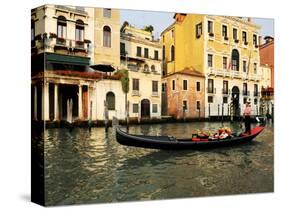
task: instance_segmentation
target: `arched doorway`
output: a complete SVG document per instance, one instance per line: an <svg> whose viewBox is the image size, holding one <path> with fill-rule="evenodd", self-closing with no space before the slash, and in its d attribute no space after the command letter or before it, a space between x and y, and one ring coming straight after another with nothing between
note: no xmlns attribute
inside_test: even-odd
<svg viewBox="0 0 281 212"><path fill-rule="evenodd" d="M232 100L233 116L235 117L239 117L240 115L240 111L239 98L239 94L240 92L238 87L236 86L235 85L232 89Z"/></svg>
<svg viewBox="0 0 281 212"><path fill-rule="evenodd" d="M141 117L144 118L149 118L150 116L150 101L147 99L143 99L141 102Z"/></svg>

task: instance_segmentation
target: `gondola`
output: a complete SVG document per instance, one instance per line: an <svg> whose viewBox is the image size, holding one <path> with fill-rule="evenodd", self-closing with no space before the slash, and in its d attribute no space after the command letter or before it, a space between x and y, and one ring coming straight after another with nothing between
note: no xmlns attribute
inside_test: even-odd
<svg viewBox="0 0 281 212"><path fill-rule="evenodd" d="M262 132L265 126L264 125L260 125L251 129L251 134L246 134L242 133L239 135L224 139L213 140L209 139L194 139L190 138L184 139L178 139L172 136L151 136L137 135L129 134L121 130L119 126L116 127L116 138L117 142L123 145L137 147L145 148L160 149L172 150L195 149L204 149L221 147L238 145L247 143L251 141Z"/></svg>

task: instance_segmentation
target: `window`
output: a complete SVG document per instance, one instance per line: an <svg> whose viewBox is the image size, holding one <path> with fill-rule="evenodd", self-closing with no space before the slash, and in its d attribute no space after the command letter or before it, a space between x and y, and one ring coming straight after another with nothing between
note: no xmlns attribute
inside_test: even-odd
<svg viewBox="0 0 281 212"><path fill-rule="evenodd" d="M233 28L233 40L237 41L238 39L238 32L236 28Z"/></svg>
<svg viewBox="0 0 281 212"><path fill-rule="evenodd" d="M76 21L75 36L75 40L78 41L83 41L84 43L84 22L82 20L78 20Z"/></svg>
<svg viewBox="0 0 281 212"><path fill-rule="evenodd" d="M137 56L140 57L142 56L142 52L141 54L142 51L142 48L138 46L137 47Z"/></svg>
<svg viewBox="0 0 281 212"><path fill-rule="evenodd" d="M158 81L152 81L152 92L158 92Z"/></svg>
<svg viewBox="0 0 281 212"><path fill-rule="evenodd" d="M255 98L254 101L254 105L257 105L258 103L258 99Z"/></svg>
<svg viewBox="0 0 281 212"><path fill-rule="evenodd" d="M213 103L213 96L208 96L208 103Z"/></svg>
<svg viewBox="0 0 281 212"><path fill-rule="evenodd" d="M242 31L242 40L245 45L249 44L247 42L247 32L246 31Z"/></svg>
<svg viewBox="0 0 281 212"><path fill-rule="evenodd" d="M227 67L227 57L223 57L223 69L225 69L226 71Z"/></svg>
<svg viewBox="0 0 281 212"><path fill-rule="evenodd" d="M233 49L232 52L232 70L239 71L239 53L237 49Z"/></svg>
<svg viewBox="0 0 281 212"><path fill-rule="evenodd" d="M228 97L223 97L223 103L226 104L228 103Z"/></svg>
<svg viewBox="0 0 281 212"><path fill-rule="evenodd" d="M202 23L200 23L196 25L196 38L200 38L200 37L202 34Z"/></svg>
<svg viewBox="0 0 281 212"><path fill-rule="evenodd" d="M175 48L172 44L171 49L171 61L174 61L175 57Z"/></svg>
<svg viewBox="0 0 281 212"><path fill-rule="evenodd" d="M253 45L255 46L259 45L257 43L257 35L255 33L253 36Z"/></svg>
<svg viewBox="0 0 281 212"><path fill-rule="evenodd" d="M257 74L257 63L255 63L253 64L254 74Z"/></svg>
<svg viewBox="0 0 281 212"><path fill-rule="evenodd" d="M208 32L209 34L213 34L213 22L212 21L208 21Z"/></svg>
<svg viewBox="0 0 281 212"><path fill-rule="evenodd" d="M107 18L111 18L111 9L103 9L103 16Z"/></svg>
<svg viewBox="0 0 281 212"><path fill-rule="evenodd" d="M144 57L147 58L149 57L149 49L148 48L144 48Z"/></svg>
<svg viewBox="0 0 281 212"><path fill-rule="evenodd" d="M151 71L153 72L157 71L155 69L155 65L152 65L151 67Z"/></svg>
<svg viewBox="0 0 281 212"><path fill-rule="evenodd" d="M126 50L125 43L121 42L120 45L120 55L122 56L126 56Z"/></svg>
<svg viewBox="0 0 281 212"><path fill-rule="evenodd" d="M135 104L134 102L133 107L133 113L138 113L139 111L139 104Z"/></svg>
<svg viewBox="0 0 281 212"><path fill-rule="evenodd" d="M200 82L196 82L196 90L199 91L200 91Z"/></svg>
<svg viewBox="0 0 281 212"><path fill-rule="evenodd" d="M214 93L214 80L212 79L208 79L208 93Z"/></svg>
<svg viewBox="0 0 281 212"><path fill-rule="evenodd" d="M243 104L246 104L247 100L247 97L243 98Z"/></svg>
<svg viewBox="0 0 281 212"><path fill-rule="evenodd" d="M66 38L66 29L67 25L66 22L66 18L62 16L60 16L58 17L57 26L57 37L60 38Z"/></svg>
<svg viewBox="0 0 281 212"><path fill-rule="evenodd" d="M158 52L156 49L154 52L154 59L157 60L159 59Z"/></svg>
<svg viewBox="0 0 281 212"><path fill-rule="evenodd" d="M166 83L162 83L162 92L166 92L167 88L167 87Z"/></svg>
<svg viewBox="0 0 281 212"><path fill-rule="evenodd" d="M149 67L146 63L144 66L144 72L149 72Z"/></svg>
<svg viewBox="0 0 281 212"><path fill-rule="evenodd" d="M165 59L165 46L163 46L162 51L162 57L164 61Z"/></svg>
<svg viewBox="0 0 281 212"><path fill-rule="evenodd" d="M175 90L175 80L172 80L172 90Z"/></svg>
<svg viewBox="0 0 281 212"><path fill-rule="evenodd" d="M106 101L108 105L108 110L115 110L115 96L113 92L108 92L106 96Z"/></svg>
<svg viewBox="0 0 281 212"><path fill-rule="evenodd" d="M226 41L227 37L228 39L227 34L227 26L226 25L222 25L222 35Z"/></svg>
<svg viewBox="0 0 281 212"><path fill-rule="evenodd" d="M213 67L213 55L209 54L208 55L208 67Z"/></svg>
<svg viewBox="0 0 281 212"><path fill-rule="evenodd" d="M196 109L199 110L200 110L200 101L196 101Z"/></svg>
<svg viewBox="0 0 281 212"><path fill-rule="evenodd" d="M152 104L152 111L153 113L157 113L158 111L158 105L156 104Z"/></svg>
<svg viewBox="0 0 281 212"><path fill-rule="evenodd" d="M254 84L254 96L258 96L258 84Z"/></svg>
<svg viewBox="0 0 281 212"><path fill-rule="evenodd" d="M247 83L243 83L243 95L247 95Z"/></svg>
<svg viewBox="0 0 281 212"><path fill-rule="evenodd" d="M228 81L227 80L223 80L223 94L228 94Z"/></svg>
<svg viewBox="0 0 281 212"><path fill-rule="evenodd" d="M137 79L133 78L133 84L132 88L133 86L133 91L139 91L139 79Z"/></svg>
<svg viewBox="0 0 281 212"><path fill-rule="evenodd" d="M111 30L109 26L104 26L103 29L103 46L106 47L111 47Z"/></svg>
<svg viewBox="0 0 281 212"><path fill-rule="evenodd" d="M187 80L183 80L183 90L187 90Z"/></svg>
<svg viewBox="0 0 281 212"><path fill-rule="evenodd" d="M247 72L247 68L246 61L243 61L243 72Z"/></svg>
<svg viewBox="0 0 281 212"><path fill-rule="evenodd" d="M185 99L183 102L183 110L187 110L187 101Z"/></svg>

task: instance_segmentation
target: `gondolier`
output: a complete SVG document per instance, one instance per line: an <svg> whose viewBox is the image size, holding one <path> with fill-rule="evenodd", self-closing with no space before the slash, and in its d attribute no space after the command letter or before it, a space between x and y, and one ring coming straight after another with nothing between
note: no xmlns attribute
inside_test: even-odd
<svg viewBox="0 0 281 212"><path fill-rule="evenodd" d="M245 107L243 115L244 115L245 129L245 133L249 134L250 136L251 132L251 113L252 111L250 99L248 99L246 103L246 107Z"/></svg>

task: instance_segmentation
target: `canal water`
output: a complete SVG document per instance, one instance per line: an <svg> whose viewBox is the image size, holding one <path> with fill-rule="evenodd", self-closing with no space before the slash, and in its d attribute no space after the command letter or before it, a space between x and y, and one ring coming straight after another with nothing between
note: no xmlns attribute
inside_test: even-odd
<svg viewBox="0 0 281 212"><path fill-rule="evenodd" d="M273 192L273 150L274 145L273 138L274 131L273 126L269 123L264 131L251 143L240 146L198 151L190 150L177 151L157 150L122 146L116 142L115 132L111 127L106 134L104 128L93 128L90 133L86 128L75 128L71 132L67 129L47 129L44 136L45 140L45 196L47 205L79 204L84 203L96 203L160 199L209 196L267 192ZM219 123L209 123L200 122L196 123L178 123L174 124L136 125L130 127L130 133L150 135L172 135L179 138L190 137L194 130L204 128L217 129L223 125ZM224 126L229 126L236 131L241 130L238 123L234 124L224 123ZM38 137L35 139L43 139Z"/></svg>

